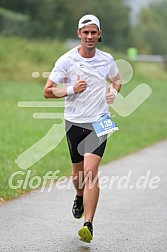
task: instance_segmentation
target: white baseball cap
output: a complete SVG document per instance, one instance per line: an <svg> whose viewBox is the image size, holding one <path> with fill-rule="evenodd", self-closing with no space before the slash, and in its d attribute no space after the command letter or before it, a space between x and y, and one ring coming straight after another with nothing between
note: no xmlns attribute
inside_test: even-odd
<svg viewBox="0 0 167 252"><path fill-rule="evenodd" d="M86 26L86 25L95 24L99 29L100 31L100 23L99 19L95 16L90 14L86 15L84 15L79 21L78 26L78 30ZM101 42L101 36L98 41Z"/></svg>
<svg viewBox="0 0 167 252"><path fill-rule="evenodd" d="M100 24L99 20L96 16L92 15L84 15L79 21L78 25L78 29L80 29L87 25L93 24L97 25L97 26L99 29L100 31Z"/></svg>

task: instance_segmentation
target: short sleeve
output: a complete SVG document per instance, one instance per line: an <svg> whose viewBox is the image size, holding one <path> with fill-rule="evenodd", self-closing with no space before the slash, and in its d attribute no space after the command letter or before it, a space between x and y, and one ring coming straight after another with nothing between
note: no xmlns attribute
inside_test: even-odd
<svg viewBox="0 0 167 252"><path fill-rule="evenodd" d="M64 83L66 78L67 69L66 62L64 59L64 57L60 57L56 62L54 67L51 72L49 76L49 79L55 83L59 84L60 83Z"/></svg>
<svg viewBox="0 0 167 252"><path fill-rule="evenodd" d="M111 79L115 77L118 73L118 68L112 56L111 55L110 63L109 61L108 68L108 78Z"/></svg>

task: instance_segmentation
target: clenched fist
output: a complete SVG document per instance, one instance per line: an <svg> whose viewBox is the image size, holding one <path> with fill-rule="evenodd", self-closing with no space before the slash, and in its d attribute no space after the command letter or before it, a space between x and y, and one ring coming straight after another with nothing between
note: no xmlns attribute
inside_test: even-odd
<svg viewBox="0 0 167 252"><path fill-rule="evenodd" d="M83 92L85 89L86 91L86 81L85 80L81 80L80 77L80 75L77 75L77 80L74 86L73 87L75 94Z"/></svg>

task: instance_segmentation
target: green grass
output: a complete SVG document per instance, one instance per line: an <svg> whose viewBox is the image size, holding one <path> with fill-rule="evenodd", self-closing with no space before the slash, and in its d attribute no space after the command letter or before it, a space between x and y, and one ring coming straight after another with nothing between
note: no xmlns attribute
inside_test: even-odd
<svg viewBox="0 0 167 252"><path fill-rule="evenodd" d="M50 71L53 66L56 59L66 51L66 49L63 43L59 41L49 41L51 40L44 41L32 40L30 41L26 39L20 39L16 37L10 37L8 38L0 37L0 61L1 79L16 81L25 80L32 82L32 72L38 71L40 74L40 78L37 80L43 82L43 78L41 76L42 72Z"/></svg>
<svg viewBox="0 0 167 252"><path fill-rule="evenodd" d="M0 197L7 198L14 197L20 194L21 190L11 190L8 186L8 181L10 174L21 169L15 164L15 160L19 154L20 154L45 135L54 123L53 120L36 120L32 117L34 112L56 112L54 108L48 109L50 110L41 108L19 108L17 105L18 101L28 100L29 101L33 101L44 100L42 96L43 88L39 83L35 85L27 83L1 82L1 96L0 94L1 104L0 110L1 118L1 141L0 152L1 158L0 179L1 183L0 188ZM68 158L65 139L63 140L59 147L37 163L31 167L32 171L32 177L37 174L43 176L47 171L60 169L61 171L60 175L66 174L69 175L70 173L70 164ZM60 134L57 131L56 134Z"/></svg>
<svg viewBox="0 0 167 252"><path fill-rule="evenodd" d="M0 130L0 138L1 142L0 147L0 199L6 200L17 197L24 192L29 190L29 188L24 189L20 188L13 190L8 187L9 176L14 172L23 170L16 165L15 160L20 154L44 136L45 136L54 123L54 119L33 119L32 115L36 112L52 112L61 111L57 108L19 108L16 104L20 101L45 101L43 97L43 90L46 79L42 78L36 79L32 79L31 75L32 71L50 71L61 50L54 56L52 51L56 51L53 43L48 42L40 44L39 49L37 42L32 41L32 43L18 40L14 38L10 43L7 39L6 47L12 56L10 57L4 53L3 57L4 61L0 63L0 68L4 70L0 83L0 99L1 103L0 110L1 119ZM166 114L167 102L166 96L167 90L166 80L167 74L161 65L153 64L138 63L134 65L134 74L132 80L127 84L123 86L121 93L125 96L140 83L147 83L152 88L152 95L137 109L129 117L122 117L113 111L110 111L116 115L115 120L121 130L116 132L109 138L106 150L101 164L103 164L127 155L158 141L167 138L167 118ZM35 176L43 177L47 171L61 170L59 176L64 175L70 176L71 172L71 165L65 137L62 141L56 148L28 169L32 171L29 181ZM19 179L25 180L26 173L24 176L18 174L13 183L17 184ZM12 47L12 43L17 47L21 46L19 52ZM18 69L20 65L19 77L14 70ZM37 49L37 57L33 56ZM55 136L60 133L55 131ZM10 62L7 61L11 58Z"/></svg>
<svg viewBox="0 0 167 252"><path fill-rule="evenodd" d="M108 141L107 150L104 156L104 161L106 162L110 161L109 152L111 149L111 159L116 159L129 154L163 139L167 138L167 102L165 98L167 89L166 80L167 74L164 70L162 65L143 63L137 63L134 67L134 75L131 81L127 84L123 86L121 93L125 96L139 84L144 83L148 84L152 88L152 93L150 97L141 105L128 117L121 117L117 115L115 119L120 128L120 131L115 133Z"/></svg>

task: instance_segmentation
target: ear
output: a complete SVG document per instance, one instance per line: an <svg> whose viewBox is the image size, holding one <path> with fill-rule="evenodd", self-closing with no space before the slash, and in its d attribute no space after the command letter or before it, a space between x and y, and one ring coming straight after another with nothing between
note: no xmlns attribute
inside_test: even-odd
<svg viewBox="0 0 167 252"><path fill-rule="evenodd" d="M79 30L77 30L78 37L81 38L81 31Z"/></svg>
<svg viewBox="0 0 167 252"><path fill-rule="evenodd" d="M99 30L99 39L102 35L102 30Z"/></svg>

